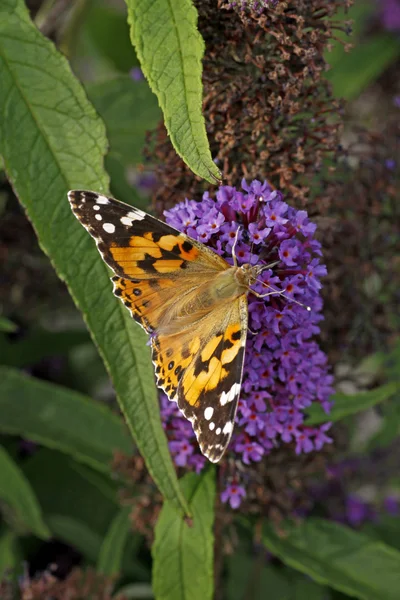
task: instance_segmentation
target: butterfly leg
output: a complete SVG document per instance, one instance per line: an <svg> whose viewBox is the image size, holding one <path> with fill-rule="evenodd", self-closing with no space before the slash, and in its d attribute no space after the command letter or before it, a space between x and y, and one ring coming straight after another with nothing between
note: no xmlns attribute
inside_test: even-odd
<svg viewBox="0 0 400 600"><path fill-rule="evenodd" d="M261 299L271 295L279 295L283 297L289 301L299 305L307 309L307 311L311 311L311 307L304 304L298 301L293 298L291 298L285 294L284 290L276 290L264 282L262 282L265 286L270 288L274 290L274 291L264 294L260 294L254 291L255 290L250 290L251 293L256 296L256 297Z"/></svg>
<svg viewBox="0 0 400 600"><path fill-rule="evenodd" d="M235 252L235 248L238 240L239 230L240 232L240 226L238 226L238 228L236 232L234 242L232 248L232 255L234 266L236 267L238 266L237 259Z"/></svg>

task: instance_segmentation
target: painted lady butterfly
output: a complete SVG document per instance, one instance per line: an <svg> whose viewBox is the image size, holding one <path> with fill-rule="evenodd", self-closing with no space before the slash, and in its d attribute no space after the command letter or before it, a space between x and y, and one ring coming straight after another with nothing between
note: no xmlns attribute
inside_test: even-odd
<svg viewBox="0 0 400 600"><path fill-rule="evenodd" d="M248 319L247 294L263 267L246 264L233 267L211 249L146 213L116 200L94 192L74 190L69 192L68 196L74 214L95 240L102 257L114 272L114 294L120 298L136 320L150 335L157 384L191 422L202 452L211 462L218 462L224 453L232 434L241 386Z"/></svg>

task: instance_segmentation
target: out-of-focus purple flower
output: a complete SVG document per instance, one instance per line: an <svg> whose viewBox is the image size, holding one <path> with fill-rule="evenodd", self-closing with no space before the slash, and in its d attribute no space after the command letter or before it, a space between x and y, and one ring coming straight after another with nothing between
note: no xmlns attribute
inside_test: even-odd
<svg viewBox="0 0 400 600"><path fill-rule="evenodd" d="M393 516L397 516L398 515L400 510L400 506L399 499L396 497L389 495L384 500L384 508L386 512Z"/></svg>
<svg viewBox="0 0 400 600"><path fill-rule="evenodd" d="M221 499L223 503L229 502L231 508L236 509L240 506L242 499L246 496L246 492L244 488L236 483L231 483L221 494Z"/></svg>
<svg viewBox="0 0 400 600"><path fill-rule="evenodd" d="M328 412L332 390L332 377L328 371L326 356L311 337L319 332L318 324L321 319L322 301L320 297L321 277L326 276L326 268L321 262L321 245L314 239L315 225L309 221L306 211L298 211L283 202L282 194L265 183L254 181L249 184L242 181L243 192L227 186L220 187L214 201L207 192L200 203L187 200L164 213L169 224L195 238L204 241L232 265L232 246L236 239L235 254L239 265L246 263L266 265L270 268L262 272L253 289L264 298L248 294L249 330L254 333L248 335L241 396L239 403L235 429L230 447L233 457L247 464L258 462L279 444L296 442L296 453L307 453L321 448L333 440L326 434L331 424L314 427L306 425L306 408L316 401ZM189 422L180 417L175 403L169 403L164 399L162 403L163 420L176 464L201 469L201 463L193 463L194 456L199 456L199 450ZM241 502L240 493L232 505ZM231 497L224 492L225 502ZM188 451L187 444L192 446L193 452Z"/></svg>
<svg viewBox="0 0 400 600"><path fill-rule="evenodd" d="M331 428L332 424L331 421L320 426L319 430L315 436L314 441L314 445L316 450L320 450L324 445L324 444L331 443L333 442L332 438L331 438L324 433Z"/></svg>
<svg viewBox="0 0 400 600"><path fill-rule="evenodd" d="M135 81L139 81L144 80L144 76L142 71L140 67L136 66L131 69L130 74L131 78Z"/></svg>
<svg viewBox="0 0 400 600"><path fill-rule="evenodd" d="M394 105L398 108L400 108L400 95L396 95L395 97L394 95L393 101Z"/></svg>
<svg viewBox="0 0 400 600"><path fill-rule="evenodd" d="M392 31L400 31L400 0L380 0L379 4L380 6L380 10L381 20L383 25L387 30Z"/></svg>
<svg viewBox="0 0 400 600"><path fill-rule="evenodd" d="M356 527L360 526L366 520L370 519L371 515L371 510L369 505L365 501L358 497L354 495L349 495L346 500L346 505L345 509L346 513L346 520L351 526Z"/></svg>
<svg viewBox="0 0 400 600"><path fill-rule="evenodd" d="M396 161L393 159L386 159L385 161L385 165L387 169L392 170L394 170L396 166Z"/></svg>
<svg viewBox="0 0 400 600"><path fill-rule="evenodd" d="M175 463L179 466L186 466L190 455L193 454L194 449L192 445L189 441L183 440L178 441L169 441L169 447L174 457Z"/></svg>

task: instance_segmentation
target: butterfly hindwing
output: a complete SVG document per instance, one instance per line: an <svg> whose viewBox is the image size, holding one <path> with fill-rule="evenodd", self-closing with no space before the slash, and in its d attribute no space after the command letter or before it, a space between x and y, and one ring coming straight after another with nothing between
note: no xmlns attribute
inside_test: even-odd
<svg viewBox="0 0 400 600"><path fill-rule="evenodd" d="M169 336L155 336L152 340L154 362L159 386L166 392L170 399L176 401L184 416L191 421L202 452L211 462L218 462L223 454L228 444L233 430L241 384L247 329L247 297L243 295L235 300L228 311L223 307L202 319L186 333Z"/></svg>

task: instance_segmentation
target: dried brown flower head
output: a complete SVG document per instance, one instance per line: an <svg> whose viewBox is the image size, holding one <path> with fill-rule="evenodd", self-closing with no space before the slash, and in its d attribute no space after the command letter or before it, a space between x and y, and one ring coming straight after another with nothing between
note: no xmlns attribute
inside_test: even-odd
<svg viewBox="0 0 400 600"><path fill-rule="evenodd" d="M327 1L321 0L292 0L272 5L260 12L250 7L243 11L240 1L236 7L227 1L203 0L197 3L199 18L198 26L206 45L203 76L204 92L203 108L212 154L223 174L225 185L238 185L242 177L263 179L267 178L275 186L306 205L310 182L321 171L325 159L333 160L337 151L341 123L340 106L332 97L329 84L323 75L327 67L323 54L335 34L335 29L344 26L334 20L333 15L338 8L348 6L346 0ZM147 151L149 158L158 162L156 169L160 184L154 199L158 212L186 197L197 197L203 190L204 183L195 177L176 154L169 141L164 127L161 123L156 133L154 150L149 144Z"/></svg>
<svg viewBox="0 0 400 600"><path fill-rule="evenodd" d="M83 570L79 568L74 568L64 580L60 580L55 577L49 572L44 572L40 576L33 579L25 577L20 584L20 600L110 600L118 598L118 600L126 600L126 597L121 595L113 596L113 591L115 579L97 573L92 569Z"/></svg>
<svg viewBox="0 0 400 600"><path fill-rule="evenodd" d="M157 489L145 465L143 458L139 455L127 456L119 452L114 454L113 469L114 473L120 485L119 498L122 505L127 506L131 505L132 509L130 517L134 531L144 535L150 547L154 537L154 527L162 506L162 496Z"/></svg>
<svg viewBox="0 0 400 600"><path fill-rule="evenodd" d="M399 219L398 196L400 173L398 158L400 154L400 127L397 120L388 123L380 133L374 133L362 130L352 133L352 140L347 149L347 157L338 168L334 181L325 183L329 195L335 198L327 219L320 222L318 230L321 235L328 272L323 289L325 322L322 327L323 335L331 350L331 360L342 359L345 352L352 357L361 357L376 350L387 348L398 330L399 324L396 295L399 285L398 228Z"/></svg>

